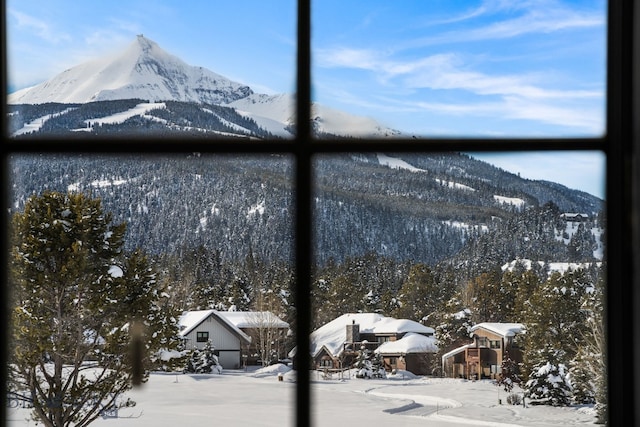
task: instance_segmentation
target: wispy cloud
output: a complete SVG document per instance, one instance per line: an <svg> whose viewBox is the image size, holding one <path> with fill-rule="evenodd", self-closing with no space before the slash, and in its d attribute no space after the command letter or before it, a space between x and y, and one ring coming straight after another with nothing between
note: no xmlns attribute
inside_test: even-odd
<svg viewBox="0 0 640 427"><path fill-rule="evenodd" d="M512 1L492 1L484 1L480 6L457 16L435 22L435 24L449 24L464 23L466 27L434 34L424 37L416 37L395 47L399 49L408 49L423 46L437 45L475 41L502 40L532 34L547 34L559 31L589 28L604 28L606 21L606 15L599 10L577 10L552 0Z"/></svg>
<svg viewBox="0 0 640 427"><path fill-rule="evenodd" d="M71 41L71 36L57 29L52 28L50 24L42 20L12 8L7 10L11 20L15 20L16 27L31 32L38 37L49 43L53 43L55 44L62 41Z"/></svg>
<svg viewBox="0 0 640 427"><path fill-rule="evenodd" d="M540 122L577 129L590 133L603 131L603 119L599 102L604 99L604 90L588 90L563 86L555 89L551 77L541 74L488 74L473 69L459 54L437 54L413 61L390 58L388 54L369 50L359 50L348 48L340 48L335 50L323 50L318 53L318 64L323 67L351 68L370 72L386 89L410 90L432 101L426 102L416 99L418 95L403 99L390 97L384 100L387 111L393 104L395 111L405 110L414 112L427 111L456 116L497 117ZM453 100L437 101L445 90L457 94ZM349 104L364 105L366 101L355 101L353 96ZM347 102L348 97L344 94L340 97ZM415 92L426 90L431 92Z"/></svg>
<svg viewBox="0 0 640 427"><path fill-rule="evenodd" d="M542 80L542 76L531 74L496 74L492 75L473 70L466 64L461 56L452 53L432 55L415 61L405 61L388 58L384 53L377 53L372 50L359 50L347 48L339 48L335 50L318 50L318 66L332 68L336 67L357 69L369 71L379 76L380 81L387 81L395 80L404 87L415 88L463 90L479 95L515 95L525 98L573 98L603 98L602 90L551 89L536 85L536 80Z"/></svg>

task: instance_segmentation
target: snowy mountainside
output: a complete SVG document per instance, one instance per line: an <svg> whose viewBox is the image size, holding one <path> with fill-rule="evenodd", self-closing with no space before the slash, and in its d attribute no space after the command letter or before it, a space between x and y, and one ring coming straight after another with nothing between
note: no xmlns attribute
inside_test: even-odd
<svg viewBox="0 0 640 427"><path fill-rule="evenodd" d="M316 173L313 205L316 224L314 231L317 258L320 263L373 253L399 260L432 264L447 261L456 265L471 260L470 269L496 261L502 265L518 258L564 262L594 262L602 252L600 235L590 231L602 227L602 202L592 196L586 204L582 193L564 188L562 194L542 182L524 180L462 154L401 155L388 153L381 164L377 155L360 154L319 156L313 165ZM35 156L16 156L11 159L12 211L21 211L27 197L45 190L88 192L102 199L107 211L113 212L115 221L127 221L127 248L143 247L152 253L180 251L182 247L202 247L220 251L224 259L241 260L251 251L263 260L289 260L291 255L292 229L292 164L287 156L204 156L144 157L82 156L78 158L48 155ZM587 215L582 226L568 223L561 215L565 212L582 212ZM495 194L527 201L521 206L499 202ZM404 162L420 171L389 167L390 158ZM537 199L531 193L546 195ZM471 187L473 191L452 183Z"/></svg>
<svg viewBox="0 0 640 427"><path fill-rule="evenodd" d="M173 101L153 102L137 99L102 101L79 104L62 104L52 103L33 105L26 104L9 106L12 111L9 129L10 135L15 138L34 138L52 136L71 138L84 137L88 135L115 136L182 136L215 138L219 137L254 138L269 138L275 136L253 120L232 108L219 105Z"/></svg>
<svg viewBox="0 0 640 427"><path fill-rule="evenodd" d="M248 86L235 82L202 67L190 66L177 57L166 52L158 44L140 34L125 50L116 54L92 60L71 68L36 86L24 89L9 95L8 100L9 104L40 104L49 102L70 103L85 103L94 101L124 99L143 99L151 101L175 100L179 101L216 104L229 102L249 95L253 92Z"/></svg>
<svg viewBox="0 0 640 427"><path fill-rule="evenodd" d="M295 96L288 94L269 95L261 94L254 94L231 102L225 105L237 109L239 113L247 115L274 135L291 136L291 130L295 123ZM311 109L312 113L312 124L315 132L320 135L334 135L346 137L380 137L401 136L400 132L381 125L372 118L357 116L313 102Z"/></svg>
<svg viewBox="0 0 640 427"><path fill-rule="evenodd" d="M137 99L142 103L153 103L169 101L222 106L237 110L239 114L254 122L262 130L254 133L264 136L291 137L294 131L295 96L288 94L267 95L255 93L249 86L233 81L202 67L188 65L178 57L165 51L155 42L140 34L128 47L121 52L92 60L71 68L38 85L9 94L8 98L11 135L46 136L48 127L42 125L51 118L50 114L62 114L63 110L82 104L107 101ZM398 131L390 129L369 118L356 116L314 103L312 107L314 130L321 135L385 137L399 135ZM159 121L141 114L129 116L134 119L124 129L110 129L116 133L127 133L136 124L144 130L152 120L154 129L158 130ZM166 122L164 126L174 132L179 130L177 126L189 133L198 130L206 133L207 125L190 126L188 118L182 117L183 123ZM61 104L64 108L34 116L25 111L34 106L51 105L52 103ZM83 136L95 133L89 128ZM62 127L56 126L57 133L61 132ZM66 128L69 133L78 128ZM242 129L238 134L247 136Z"/></svg>

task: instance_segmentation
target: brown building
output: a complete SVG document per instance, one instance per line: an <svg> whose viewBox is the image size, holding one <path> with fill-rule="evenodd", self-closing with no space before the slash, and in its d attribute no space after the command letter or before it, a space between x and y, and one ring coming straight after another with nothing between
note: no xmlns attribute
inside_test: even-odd
<svg viewBox="0 0 640 427"><path fill-rule="evenodd" d="M523 324L517 323L480 323L470 328L470 335L473 340L472 343L459 347L447 353L442 356L442 371L444 376L473 379L494 378L501 372L501 367L504 356L507 352L510 359L517 364L522 362L522 350L517 344L515 339L517 335L524 333L525 329Z"/></svg>
<svg viewBox="0 0 640 427"><path fill-rule="evenodd" d="M382 355L386 370L399 369L407 370L418 375L428 374L428 358L433 356L438 350L435 344L434 329L412 320L387 317L377 313L347 313L322 326L311 334L310 341L313 369L332 371L340 371L350 368L363 347L371 351ZM290 357L295 357L295 349L290 353Z"/></svg>

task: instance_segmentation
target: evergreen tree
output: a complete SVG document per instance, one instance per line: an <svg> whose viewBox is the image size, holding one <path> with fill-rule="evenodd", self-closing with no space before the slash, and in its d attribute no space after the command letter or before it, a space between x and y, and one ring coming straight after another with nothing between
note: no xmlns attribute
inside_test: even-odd
<svg viewBox="0 0 640 427"><path fill-rule="evenodd" d="M588 354L585 346L581 346L578 351L575 357L571 362L569 370L569 379L573 392L573 402L580 404L596 404L596 397L597 386L594 380L596 377L591 369L592 364L590 362L591 354Z"/></svg>
<svg viewBox="0 0 640 427"><path fill-rule="evenodd" d="M562 364L567 366L575 355L577 350L583 341L586 327L586 312L581 308L587 285L584 273L580 270L575 272L570 271L564 274L555 273L534 292L526 305L523 316L527 331L524 337L524 346L526 350L524 354L523 373L526 377L535 366L541 366L548 362L555 366Z"/></svg>
<svg viewBox="0 0 640 427"><path fill-rule="evenodd" d="M196 348L191 351L184 370L187 373L205 374L214 372L218 374L222 372L222 367L219 363L218 358L214 352L214 347L209 339L202 350Z"/></svg>
<svg viewBox="0 0 640 427"><path fill-rule="evenodd" d="M39 196L33 196L26 202L24 212L14 214L12 221L11 279L13 283L12 340L10 359L12 388L25 392L32 398L34 417L48 427L86 426L97 418L103 410L110 410L127 404L121 395L131 388L133 381L145 381L146 373L138 361L144 355L132 350L132 339L145 339L135 335L134 321L146 322L150 328L160 327L153 320L158 294L140 295L138 285L148 290L153 287L153 276L135 255L129 262L124 261L122 252L125 224L112 224L111 214L103 212L100 199L92 199L84 195L46 192ZM147 342L149 351L155 351L160 340Z"/></svg>
<svg viewBox="0 0 640 427"><path fill-rule="evenodd" d="M514 299L510 295L505 297L502 292L501 283L502 272L499 268L495 268L488 272L483 273L471 280L467 288L468 305L472 313L473 323L492 322L501 321L502 317L501 307L507 303L502 303L503 300L510 300Z"/></svg>
<svg viewBox="0 0 640 427"><path fill-rule="evenodd" d="M355 368L357 369L356 376L358 378L372 378L373 374L372 367L372 352L364 345L362 345L358 354L358 356L355 362Z"/></svg>
<svg viewBox="0 0 640 427"><path fill-rule="evenodd" d="M444 311L440 317L440 320L435 327L435 336L438 343L438 355L440 356L455 348L468 343L470 338L469 335L469 329L474 325L471 321L471 313L464 305L458 293L450 299L445 306Z"/></svg>
<svg viewBox="0 0 640 427"><path fill-rule="evenodd" d="M371 358L371 368L372 378L382 378L382 379L386 378L386 371L384 367L384 362L383 357L380 353L374 352Z"/></svg>
<svg viewBox="0 0 640 427"><path fill-rule="evenodd" d="M525 387L529 399L531 399L532 403L549 405L554 406L570 406L572 394L572 389L567 376L567 370L564 364L557 364L547 361L534 366Z"/></svg>
<svg viewBox="0 0 640 427"><path fill-rule="evenodd" d="M250 296L251 292L249 283L245 277L236 276L233 280L230 287L227 292L228 292L227 301L229 305L229 310L238 311L249 311L251 303Z"/></svg>
<svg viewBox="0 0 640 427"><path fill-rule="evenodd" d="M508 321L510 322L521 323L523 322L523 313L530 299L534 292L540 285L541 281L537 274L531 269L519 270L515 268L513 272L506 272L503 277L503 281L511 281L514 283L517 290L512 314Z"/></svg>
<svg viewBox="0 0 640 427"><path fill-rule="evenodd" d="M118 301L126 307L127 321L132 325L138 323L141 328L142 337L145 345L144 368L148 370L165 365L160 356L162 352L176 350L179 345L177 320L181 312L170 303L170 297L165 288L157 279L157 275L146 254L142 250L137 250L127 256L125 264L123 277L114 279L125 281L119 288L123 291Z"/></svg>
<svg viewBox="0 0 640 427"><path fill-rule="evenodd" d="M494 384L503 388L505 392L510 393L516 385L520 385L521 379L518 373L518 367L516 363L512 360L507 352L505 352L502 362L501 367L501 371L500 375Z"/></svg>
<svg viewBox="0 0 640 427"><path fill-rule="evenodd" d="M210 251L201 245L188 253L192 257L191 264L191 271L185 271L191 279L192 283L189 287L190 289L189 308L196 310L211 309L219 309L224 287L221 275L222 265L221 257L219 251ZM186 273L183 277L187 276Z"/></svg>
<svg viewBox="0 0 640 427"><path fill-rule="evenodd" d="M423 264L417 264L410 268L409 273L400 290L397 298L398 306L394 313L394 317L410 319L420 321L426 316L439 309L442 303L442 297L441 290L430 268Z"/></svg>

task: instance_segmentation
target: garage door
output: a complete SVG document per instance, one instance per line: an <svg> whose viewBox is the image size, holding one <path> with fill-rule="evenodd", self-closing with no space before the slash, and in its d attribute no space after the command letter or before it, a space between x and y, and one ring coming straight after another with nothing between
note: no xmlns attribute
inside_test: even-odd
<svg viewBox="0 0 640 427"><path fill-rule="evenodd" d="M218 359L221 366L222 365L223 369L240 369L240 350L230 350L226 351L222 349L219 353Z"/></svg>

